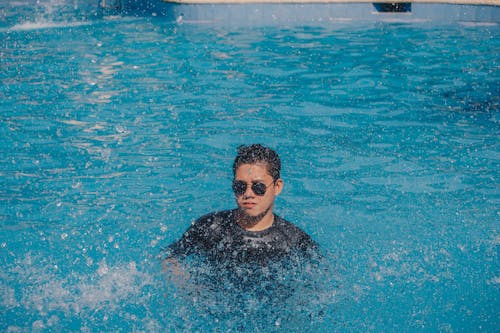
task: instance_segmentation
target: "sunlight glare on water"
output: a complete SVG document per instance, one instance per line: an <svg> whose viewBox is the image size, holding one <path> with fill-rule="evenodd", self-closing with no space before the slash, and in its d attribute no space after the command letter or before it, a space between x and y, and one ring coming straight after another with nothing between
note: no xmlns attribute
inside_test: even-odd
<svg viewBox="0 0 500 333"><path fill-rule="evenodd" d="M380 23L336 23L331 26L228 28L191 24L175 25L161 17L92 15L61 1L37 8L2 1L4 20L1 24L0 195L0 314L0 331L226 331L387 331L410 330L494 332L500 326L498 315L499 275L498 194L499 130L499 26ZM258 142L274 147L282 157L285 188L277 203L277 213L307 231L322 247L331 266L313 303L302 305L300 292L271 310L251 294L200 294L208 297L196 299L171 286L162 274L158 257L162 248L179 238L193 220L211 211L233 208L231 164L239 144Z"/></svg>

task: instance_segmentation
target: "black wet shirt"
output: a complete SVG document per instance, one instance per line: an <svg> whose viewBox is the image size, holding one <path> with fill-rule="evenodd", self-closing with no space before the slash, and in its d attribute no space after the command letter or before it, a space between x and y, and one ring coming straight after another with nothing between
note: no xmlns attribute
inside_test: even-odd
<svg viewBox="0 0 500 333"><path fill-rule="evenodd" d="M276 215L272 226L262 231L248 231L239 226L235 220L236 210L227 210L206 215L197 220L185 233L180 240L171 245L166 254L171 257L183 258L192 255L202 256L212 263L223 264L257 264L264 265L284 260L309 256L317 251L317 245L306 233L291 223Z"/></svg>
<svg viewBox="0 0 500 333"><path fill-rule="evenodd" d="M205 215L196 221L184 234L181 239L168 247L165 254L167 259L176 259L173 267L180 268L184 273L175 273L170 275L174 281L176 276L182 276L182 282L175 285L183 290L179 295L187 295L186 302L191 302L192 307L204 313L208 313L220 321L230 318L253 318L252 322L275 324L287 316L281 309L290 305L294 318L300 313L305 313L307 320L319 316L320 310L310 304L317 304L323 290L322 286L326 280L321 267L323 260L317 245L306 233L291 223L276 215L272 226L265 230L256 232L248 231L239 226L235 219L237 210L228 210ZM245 322L240 331L245 331L244 327L249 323Z"/></svg>

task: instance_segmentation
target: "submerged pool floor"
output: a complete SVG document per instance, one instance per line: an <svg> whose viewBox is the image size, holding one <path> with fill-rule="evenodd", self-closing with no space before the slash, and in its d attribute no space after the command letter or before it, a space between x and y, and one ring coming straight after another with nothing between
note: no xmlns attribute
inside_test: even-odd
<svg viewBox="0 0 500 333"><path fill-rule="evenodd" d="M498 331L499 277L499 193L499 26L493 25L371 22L285 27L242 27L237 29L199 24L175 24L161 17L133 15L95 16L65 8L34 8L1 2L4 20L0 27L0 100L0 327L0 331L242 331L291 332ZM179 237L194 219L211 211L233 208L231 164L238 144L260 142L277 149L282 158L285 187L275 206L278 213L306 230L326 252L331 271L331 289L321 291L315 303L302 305L299 290L292 303L264 304L254 294L230 294L242 307L231 307L218 291L201 300L176 290L163 275L157 257L163 247ZM50 17L50 13L64 11L66 16Z"/></svg>

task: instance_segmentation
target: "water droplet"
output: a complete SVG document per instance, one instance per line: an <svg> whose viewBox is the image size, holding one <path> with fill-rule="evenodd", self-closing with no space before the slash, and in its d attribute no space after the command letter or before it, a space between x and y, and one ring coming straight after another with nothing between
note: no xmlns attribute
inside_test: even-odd
<svg viewBox="0 0 500 333"><path fill-rule="evenodd" d="M105 261L104 260L99 263L99 267L97 271L97 273L101 276L106 275L109 271L109 269Z"/></svg>

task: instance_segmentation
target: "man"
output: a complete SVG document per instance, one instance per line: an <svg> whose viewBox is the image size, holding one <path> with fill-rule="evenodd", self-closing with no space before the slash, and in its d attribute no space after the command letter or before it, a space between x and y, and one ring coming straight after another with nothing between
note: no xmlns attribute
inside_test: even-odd
<svg viewBox="0 0 500 333"><path fill-rule="evenodd" d="M281 163L278 154L271 149L258 144L240 146L233 164L233 190L237 205L236 209L212 213L199 218L184 234L181 239L167 248L164 263L165 270L178 291L173 291L170 295L181 295L181 305L189 304L186 308L194 313L188 318L205 318L210 315L213 320L202 320L203 330L223 331L230 327L238 331L272 331L279 327L284 330L300 327L312 332L312 322L319 322L322 316L320 301L325 296L321 284L327 280L320 267L321 257L316 243L304 232L293 224L274 214L275 198L281 193L284 184L280 176ZM211 323L215 326L207 329L207 323ZM189 320L189 331L194 324Z"/></svg>
<svg viewBox="0 0 500 333"><path fill-rule="evenodd" d="M300 260L317 253L317 245L307 234L291 223L274 214L275 199L282 191L284 184L280 177L281 163L278 154L273 150L258 144L246 146L240 146L233 164L233 170L234 178L232 186L238 208L233 210L224 211L208 214L197 220L187 231L178 242L171 245L167 251L166 264L173 263L191 255L199 256L207 262L213 265L222 265L227 268L243 264L250 264L267 265L291 259Z"/></svg>

